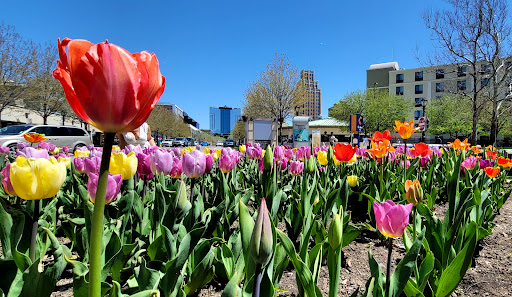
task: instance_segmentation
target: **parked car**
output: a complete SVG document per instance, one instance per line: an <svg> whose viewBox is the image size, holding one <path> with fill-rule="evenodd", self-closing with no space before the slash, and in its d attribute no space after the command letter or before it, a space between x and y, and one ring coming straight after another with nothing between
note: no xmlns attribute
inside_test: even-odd
<svg viewBox="0 0 512 297"><path fill-rule="evenodd" d="M203 142L202 141L201 146L206 146L211 145L207 142Z"/></svg>
<svg viewBox="0 0 512 297"><path fill-rule="evenodd" d="M18 142L26 142L23 135L27 133L38 133L44 135L47 139L46 141L51 143L59 147L67 146L74 150L81 146L92 145L92 139L89 133L84 129L79 127L52 125L14 125L12 126L8 126L0 129L0 145L4 147L9 147L11 155L15 155L16 147Z"/></svg>
<svg viewBox="0 0 512 297"><path fill-rule="evenodd" d="M223 146L224 142L223 144L223 141L219 140L218 142L217 140L216 146Z"/></svg>
<svg viewBox="0 0 512 297"><path fill-rule="evenodd" d="M176 146L183 146L187 145L187 141L188 142L186 138L184 137L177 137L172 141L172 145L173 147Z"/></svg>
<svg viewBox="0 0 512 297"><path fill-rule="evenodd" d="M162 147L171 147L173 146L172 142L173 144L173 139L166 139L161 142Z"/></svg>
<svg viewBox="0 0 512 297"><path fill-rule="evenodd" d="M198 143L194 138L190 137L186 138L187 142L186 143L187 146L194 146L198 144Z"/></svg>
<svg viewBox="0 0 512 297"><path fill-rule="evenodd" d="M226 139L223 144L224 147L234 147L234 140L230 139Z"/></svg>

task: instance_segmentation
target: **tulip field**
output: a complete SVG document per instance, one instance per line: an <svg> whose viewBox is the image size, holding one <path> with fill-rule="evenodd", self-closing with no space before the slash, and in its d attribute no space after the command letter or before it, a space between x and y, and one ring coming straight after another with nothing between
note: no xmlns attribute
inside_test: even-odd
<svg viewBox="0 0 512 297"><path fill-rule="evenodd" d="M127 146L124 150L114 146L110 157L99 253L101 296L194 296L211 283L221 286L222 296L276 296L280 294L280 281L285 271L293 271L299 296L323 296L317 284L321 267L327 267L329 274L328 296L338 296L343 250L362 233L372 233L390 252L399 239L406 250L393 271L387 271L387 263L377 263L370 248L366 263L351 264L369 266L371 275L364 286L349 294L353 296L449 296L457 287L471 263L479 241L492 233L495 219L511 192L504 188L511 160L503 157L492 147L480 149L458 140L442 150L420 143L411 148L390 146L390 134L374 133L372 148L364 149L338 143L335 147L304 147L296 149L280 146L263 148L256 144L246 144L238 149L204 150L198 147L168 149ZM30 145L19 143L16 158L2 154L2 188L0 200L0 228L2 277L0 287L2 296L50 296L65 269L73 269L73 296L88 296L93 256L90 245L103 148L85 147L72 153L68 148L58 148L39 139ZM439 202L448 204L444 217L437 217L434 210Z"/></svg>

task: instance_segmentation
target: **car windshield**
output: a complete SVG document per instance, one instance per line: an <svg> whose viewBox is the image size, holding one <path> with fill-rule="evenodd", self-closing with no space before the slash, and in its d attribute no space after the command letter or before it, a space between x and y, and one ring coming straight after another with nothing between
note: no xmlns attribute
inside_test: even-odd
<svg viewBox="0 0 512 297"><path fill-rule="evenodd" d="M175 140L181 141L185 139L186 138L181 137L177 137Z"/></svg>
<svg viewBox="0 0 512 297"><path fill-rule="evenodd" d="M231 139L227 139L226 142L233 142L233 140Z"/></svg>
<svg viewBox="0 0 512 297"><path fill-rule="evenodd" d="M14 126L8 126L0 129L0 135L18 135L22 134L27 130L33 126L29 125L16 125Z"/></svg>

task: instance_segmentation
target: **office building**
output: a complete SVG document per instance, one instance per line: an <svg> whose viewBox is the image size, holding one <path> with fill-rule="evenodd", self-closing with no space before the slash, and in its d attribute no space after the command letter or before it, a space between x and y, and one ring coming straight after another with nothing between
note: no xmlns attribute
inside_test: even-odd
<svg viewBox="0 0 512 297"><path fill-rule="evenodd" d="M477 64L478 69L477 74L477 83L475 87L471 74L470 76L467 72L471 70L469 65L463 64L451 64L417 68L411 69L400 69L397 62L388 62L390 63L375 64L371 65L367 72L367 89L373 89L387 91L391 94L402 96L413 99L415 104L414 111L414 118L416 122L419 118L424 116L423 102L438 99L446 95L451 95L472 92L474 87L481 88L485 93L485 88L491 88L490 73L491 73L490 64L484 62ZM510 81L498 90L498 96L509 96L511 87L510 88ZM503 65L510 68L511 62L507 62Z"/></svg>
<svg viewBox="0 0 512 297"><path fill-rule="evenodd" d="M225 106L223 107L210 107L210 130L213 135L227 136L230 134L239 118L240 118L241 112L239 108L233 108Z"/></svg>
<svg viewBox="0 0 512 297"><path fill-rule="evenodd" d="M304 84L306 91L306 97L303 104L299 107L298 114L300 116L309 116L312 120L317 120L320 118L321 108L321 90L318 86L318 81L315 81L314 70L301 70L301 79L300 83Z"/></svg>
<svg viewBox="0 0 512 297"><path fill-rule="evenodd" d="M184 123L189 124L192 129L199 129L199 123L193 119L182 109L175 104L158 103L158 105L171 111L175 114L182 119L183 119Z"/></svg>

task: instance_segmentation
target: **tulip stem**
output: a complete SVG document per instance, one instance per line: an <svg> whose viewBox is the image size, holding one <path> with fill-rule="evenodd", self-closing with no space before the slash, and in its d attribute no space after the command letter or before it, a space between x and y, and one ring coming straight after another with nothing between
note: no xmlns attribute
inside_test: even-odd
<svg viewBox="0 0 512 297"><path fill-rule="evenodd" d="M194 200L194 194L195 180L196 180L195 178L191 178L191 186L190 201L193 206Z"/></svg>
<svg viewBox="0 0 512 297"><path fill-rule="evenodd" d="M404 139L404 161L403 165L404 169L404 179L403 181L405 186L405 184L407 176L407 168L406 164L407 158L407 139Z"/></svg>
<svg viewBox="0 0 512 297"><path fill-rule="evenodd" d="M393 238L389 238L388 255L387 262L386 281L386 289L385 296L388 297L389 297L390 293L390 278L391 264L392 252L393 242Z"/></svg>
<svg viewBox="0 0 512 297"><path fill-rule="evenodd" d="M40 200L34 200L33 221L32 219L33 225L32 224L31 242L29 251L29 255L32 262L36 261L35 260L36 244L37 240L38 228L38 222L40 211Z"/></svg>
<svg viewBox="0 0 512 297"><path fill-rule="evenodd" d="M90 239L89 258L90 265L89 276L89 297L101 297L101 292L102 248L102 241L104 225L103 225L106 194L110 160L112 147L115 135L115 133L109 132L104 133L105 138L104 143L100 168L99 177L93 211Z"/></svg>
<svg viewBox="0 0 512 297"><path fill-rule="evenodd" d="M262 277L262 264L258 264L260 263L256 264L254 281L253 286L253 297L259 297L260 295L260 289Z"/></svg>
<svg viewBox="0 0 512 297"><path fill-rule="evenodd" d="M413 216L412 214L413 222L413 241L415 241L416 237L416 208L417 207L413 206Z"/></svg>
<svg viewBox="0 0 512 297"><path fill-rule="evenodd" d="M144 202L144 200L146 195L147 187L147 175L144 175L143 179L143 183L142 198Z"/></svg>

